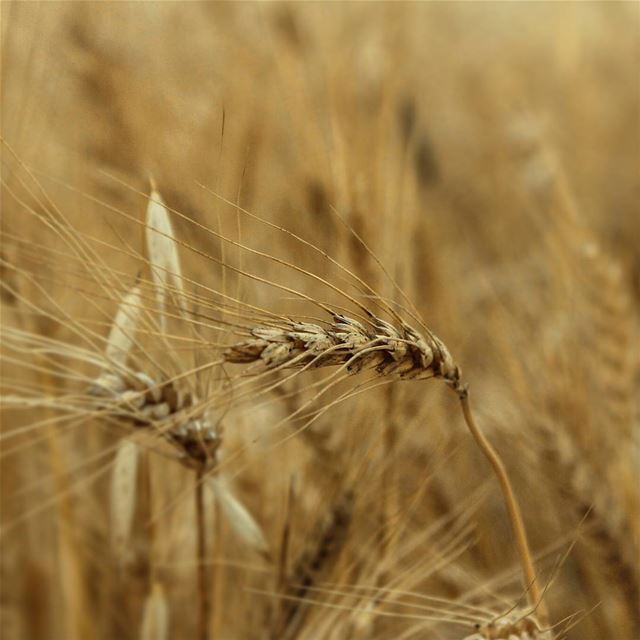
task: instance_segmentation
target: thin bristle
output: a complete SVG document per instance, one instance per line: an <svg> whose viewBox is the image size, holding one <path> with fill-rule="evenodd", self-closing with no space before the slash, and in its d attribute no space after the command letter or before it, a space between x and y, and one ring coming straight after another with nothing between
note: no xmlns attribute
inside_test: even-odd
<svg viewBox="0 0 640 640"><path fill-rule="evenodd" d="M638 488L640 393L639 111L638 82L640 4L627 2L173 3L6 2L0 12L2 47L0 225L0 636L4 640L419 640L639 640L640 495Z"/></svg>

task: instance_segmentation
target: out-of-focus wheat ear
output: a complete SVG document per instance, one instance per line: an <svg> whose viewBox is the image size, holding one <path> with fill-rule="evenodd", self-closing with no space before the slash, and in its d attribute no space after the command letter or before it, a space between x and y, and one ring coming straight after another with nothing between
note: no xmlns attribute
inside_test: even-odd
<svg viewBox="0 0 640 640"><path fill-rule="evenodd" d="M267 560L271 562L271 555L269 546L261 528L248 510L234 495L227 482L223 478L215 477L210 479L209 484L215 495L222 512L233 530L244 543Z"/></svg>
<svg viewBox="0 0 640 640"><path fill-rule="evenodd" d="M291 598L283 600L279 618L276 622L277 637L290 639L297 637L304 622L308 607L304 605L309 590L315 587L321 575L336 563L346 543L353 516L354 497L352 491L346 491L341 495L337 496L328 513L323 513L314 529L313 534L294 563L287 581Z"/></svg>
<svg viewBox="0 0 640 640"><path fill-rule="evenodd" d="M111 328L107 343L105 352L108 359L112 362L118 365L124 366L134 341L134 337L138 324L142 307L142 301L140 287L136 285L130 292L125 295L118 309Z"/></svg>
<svg viewBox="0 0 640 640"><path fill-rule="evenodd" d="M364 605L355 610L353 613L349 628L350 633L352 638L368 638L372 636L373 630L376 619L376 611L377 603L376 598L372 598Z"/></svg>
<svg viewBox="0 0 640 640"><path fill-rule="evenodd" d="M146 242L151 271L156 290L156 297L161 317L161 325L163 329L166 321L164 315L166 286L170 279L177 293L176 303L181 309L184 293L177 245L168 211L160 195L152 183L146 217Z"/></svg>
<svg viewBox="0 0 640 640"><path fill-rule="evenodd" d="M466 636L463 640L554 640L554 635L552 631L543 627L533 614L524 612L520 609L516 609L507 615L496 619L486 624L477 624L477 632L470 636Z"/></svg>
<svg viewBox="0 0 640 640"><path fill-rule="evenodd" d="M169 636L169 609L164 590L161 584L156 581L153 586L145 601L140 638L142 640L168 640Z"/></svg>
<svg viewBox="0 0 640 640"><path fill-rule="evenodd" d="M141 288L137 285L124 296L117 310L107 341L105 351L107 366L99 375L92 386L92 392L101 395L107 392L122 391L122 382L118 370L126 367L126 362L134 342L142 308Z"/></svg>
<svg viewBox="0 0 640 640"><path fill-rule="evenodd" d="M118 446L112 473L110 494L111 506L111 537L113 549L116 555L121 561L125 561L130 543L136 504L136 489L138 469L138 446L129 439L122 439Z"/></svg>

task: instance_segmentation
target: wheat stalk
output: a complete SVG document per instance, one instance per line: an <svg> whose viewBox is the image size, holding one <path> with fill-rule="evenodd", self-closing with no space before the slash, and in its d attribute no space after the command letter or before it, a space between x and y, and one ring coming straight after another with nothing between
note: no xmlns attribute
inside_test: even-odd
<svg viewBox="0 0 640 640"><path fill-rule="evenodd" d="M169 637L169 611L164 590L160 583L154 583L144 605L144 609L140 637L141 640L167 640Z"/></svg>
<svg viewBox="0 0 640 640"><path fill-rule="evenodd" d="M232 345L222 353L228 363L259 363L268 369L307 368L341 365L352 375L365 370L374 370L379 376L391 376L403 379L419 379L440 378L456 392L460 401L464 419L473 437L491 465L500 485L512 528L519 557L525 585L531 606L539 610L541 618L547 617L535 570L520 507L503 462L498 454L482 433L474 419L470 408L468 388L461 378L461 370L442 341L429 331L426 337L404 322L398 328L368 312L370 323L369 328L353 318L335 313L328 329L315 324L291 321L271 326L257 326L251 330L249 339Z"/></svg>
<svg viewBox="0 0 640 640"><path fill-rule="evenodd" d="M501 485L511 520L532 606L539 606L540 595L520 511L503 464L475 424L469 408L467 386L462 382L460 370L443 342L428 330L425 336L400 319L396 327L368 311L368 321L362 322L341 313L333 313L327 325L274 318L270 324L259 325L250 330L246 339L231 346L223 353L223 360L228 363L260 365L267 370L292 369L302 370L328 366L342 366L350 374L374 370L378 376L411 379L441 378L459 395L467 425L492 465ZM137 285L123 298L107 341L104 370L96 379L91 390L96 409L103 415L126 420L136 427L148 427L158 431L180 450L182 460L196 469L196 504L203 506L201 491L205 468L214 469L220 438L216 425L200 412L200 404L190 392L182 392L172 378L158 380L144 372L132 370L127 363L144 307L140 290ZM259 540L254 531L249 533L254 523L245 509L242 517L230 518L231 522L245 522L235 527L245 539ZM206 624L201 623L208 618L208 608L202 604L200 636L207 637ZM199 537L198 563L203 568L204 538ZM207 584L200 577L201 603L206 602ZM198 531L203 532L204 516L198 507ZM159 305L164 319L164 292ZM150 266L162 263L150 255ZM180 268L169 261L168 265L179 274ZM154 216L159 216L157 199L154 203ZM121 511L127 515L132 510L129 505ZM253 546L264 548L263 538ZM156 221L156 227L171 228ZM155 287L167 287L164 280ZM238 508L226 511L238 513Z"/></svg>
<svg viewBox="0 0 640 640"><path fill-rule="evenodd" d="M221 518L242 522L244 505L259 508L275 530L286 485L293 474L301 482L300 511L310 517L316 504L330 505L327 488L349 484L359 501L340 562L321 577L330 584L394 589L436 595L493 607L461 628L455 620L403 622L379 595L343 602L338 594L322 600L345 608L311 608L314 593L307 594L300 639L354 637L343 623L359 611L380 623L360 630L361 638L459 638L480 621L479 637L534 634L523 625L487 624L512 595L513 573L490 576L505 561L500 524L489 516L480 520L477 546L431 577L424 572L425 527L458 507L483 476L496 488L476 450L458 449L457 399L424 403L425 386L391 384L412 361L380 342L381 351L347 353L327 371L333 352L307 357L296 344L278 364L264 361L288 350L279 345L245 365L229 363L203 374L185 372L187 360L212 360L210 336L224 344L257 336L225 337L215 332L271 325L275 319L247 302L332 330L333 315L319 321L303 314L318 303L362 322L370 341L376 332L353 300L342 310L337 289L264 255L283 256L336 286L403 331L390 306L424 334L423 326L401 307L368 254L336 222L331 205L371 244L421 310L426 300L437 317L451 319L441 335L464 370L487 413L475 418L528 488L520 497L537 544L559 544L575 522L574 509L591 509L584 530L595 537L574 547L550 602L558 619L602 601L576 635L588 640L637 638L636 596L617 562L626 556L635 569L637 503L631 450L639 396L634 334L639 308L637 185L637 98L629 61L637 58L637 6L534 8L523 2L508 12L424 3L327 5L278 3L262 8L222 3L102 5L90 11L75 3L15 4L2 13L4 133L49 191L21 188L20 172L3 148L1 281L2 323L31 330L39 342L3 335L1 440L4 576L12 598L0 610L20 617L12 638L140 637L141 606L153 611L154 584L165 589L171 629L156 612L141 637L197 635L195 544L194 473L206 463L206 510L215 502ZM531 162L526 178L539 197L530 197L515 178L523 150L510 150L507 127L527 109L563 137L557 158L580 195L607 266L612 252L622 265L620 285L571 260L576 228L557 234L559 211L545 166ZM206 567L217 583L209 630L218 638L260 636L275 595L247 596L244 587L274 585L274 576L258 561L238 567L216 550ZM136 270L143 270L148 299L139 299L147 327L135 329L126 362L104 353L106 326ZM173 518L147 513L160 522L148 539L133 540L126 503L151 465L154 508L174 502ZM153 557L155 575L118 583L118 567L102 552L112 533L136 549L135 558ZM166 217L161 197L155 197L158 224L134 211L147 170L155 172L167 202L195 221ZM124 530L109 530L100 506L108 503L109 483L93 481L102 468L113 471ZM225 469L237 463L247 468L239 499L224 513ZM299 438L265 451L260 444L277 436L281 418L302 427ZM3 269L6 259L32 274L50 298ZM129 459L154 454L155 447L182 462L133 466ZM317 414L301 406L334 372L339 387L312 399ZM360 405L331 403L342 388L364 391ZM278 229L305 230L327 258ZM46 503L63 505L72 491L69 509L56 516L31 514ZM287 406L269 396L293 382L300 385ZM370 543L378 509L389 516L387 531ZM388 302L338 268L333 258L349 266ZM273 226L267 230L240 209L261 211ZM252 525L221 528L250 540ZM439 461L437 482L426 482L428 462ZM388 535L397 541L390 555L378 541ZM189 445L174 438L183 427L193 432ZM619 288L629 292L629 309L616 302ZM14 289L45 311L26 309ZM206 430L219 439L204 456ZM383 444L391 428L397 432L396 447ZM207 225L238 244L208 236ZM177 253L192 280L179 277ZM297 300L274 301L273 289ZM217 193L210 202L200 180ZM425 493L410 495L424 477ZM264 254L245 252L244 241ZM6 399L21 394L21 407ZM615 162L602 161L614 148Z"/></svg>

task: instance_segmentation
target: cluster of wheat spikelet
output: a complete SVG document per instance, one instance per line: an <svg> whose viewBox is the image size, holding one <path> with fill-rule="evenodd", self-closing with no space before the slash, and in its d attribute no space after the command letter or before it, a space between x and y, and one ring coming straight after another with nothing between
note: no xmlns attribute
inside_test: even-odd
<svg viewBox="0 0 640 640"><path fill-rule="evenodd" d="M168 429L166 434L184 453L186 460L193 459L199 463L214 464L216 451L220 438L214 425L202 418L180 418L194 403L193 397L187 392L183 394L170 380L167 384L156 383L143 372L137 372L129 376L118 376L112 373L98 378L91 392L102 400L97 403L98 409L115 416L120 412L123 419L130 419L138 426L147 426L170 419L175 423L174 427Z"/></svg>
<svg viewBox="0 0 640 640"><path fill-rule="evenodd" d="M460 373L445 345L436 337L430 334L427 340L414 329L405 324L399 329L370 313L372 326L369 330L358 321L340 314L335 314L331 326L326 329L316 324L291 322L290 326L256 327L251 330L252 338L232 346L224 352L225 361L232 363L248 363L260 361L267 367L318 367L336 365L345 365L349 373L355 374L365 369L373 369L381 376L391 375L406 379L440 377L455 388L460 382Z"/></svg>
<svg viewBox="0 0 640 640"><path fill-rule="evenodd" d="M630 70L638 56L637 8L630 4L463 3L306 5L146 4L10 3L3 7L2 240L0 263L2 331L0 493L1 535L0 633L9 640L71 640L196 638L530 640L635 640L640 632L638 552L638 330L640 278L637 236L638 101ZM522 506L505 506L482 451ZM463 417L486 430L479 451L465 432ZM469 413L467 381L477 417Z"/></svg>
<svg viewBox="0 0 640 640"><path fill-rule="evenodd" d="M343 314L333 313L333 323L327 328L307 322L292 322L253 327L250 331L251 338L223 350L221 362L239 364L261 363L269 370L297 368L301 371L328 366L341 366L350 375L369 370L378 376L405 379L441 378L457 392L463 402L465 416L473 433L498 470L506 492L518 542L522 547L526 582L533 579L533 607L542 607L520 514L502 464L477 430L468 411L466 386L460 380L460 371L443 343L428 330L426 339L402 320L400 330L367 310L370 328ZM209 637L210 596L205 565L206 550L203 484L207 474L218 472L218 451L222 441L217 426L208 420L205 405L199 408L190 392L183 393L172 379L158 383L146 372L131 370L128 360L135 344L145 305L140 286L135 286L121 301L106 341L103 369L88 390L97 414L116 422L130 422L136 430L155 431L180 451L181 460L196 471L197 532L198 586L200 601L199 635L203 640ZM163 332L167 331L166 304L167 280L172 278L179 317L185 317L180 261L168 212L157 192L151 191L145 224L148 258L159 319L152 322ZM114 463L112 489L112 527L116 547L127 547L131 536L136 502L138 455L134 441L126 439L119 443ZM217 499L239 536L255 549L267 555L267 544L257 524L232 495L224 483L216 482ZM142 627L167 629L168 610L165 604L161 583L154 581L145 610ZM327 551L318 551L314 567L324 564ZM291 630L291 613L284 615L285 629ZM17 406L29 404L27 399L12 398ZM538 629L527 613L522 618ZM153 615L162 618L162 622L148 622ZM301 570L295 569L291 579L294 583ZM307 595L304 589L295 597L303 598ZM312 577L306 576L303 582L312 582Z"/></svg>
<svg viewBox="0 0 640 640"><path fill-rule="evenodd" d="M553 637L550 631L542 631L538 625L531 617L515 612L498 621L490 623L486 625L478 625L478 633L468 637L467 640L549 640Z"/></svg>
<svg viewBox="0 0 640 640"><path fill-rule="evenodd" d="M523 564L525 582L532 590L531 604L535 608L543 608L519 509L502 462L478 430L469 412L466 387L460 379L460 371L444 344L428 330L426 339L402 320L400 331L368 310L370 329L351 317L334 313L330 328L303 322L254 327L250 331L251 338L223 350L222 362L239 364L263 363L267 369L310 368L341 365L351 375L370 369L381 377L394 376L404 379L443 378L461 397L465 417L474 436L496 469L504 490ZM196 470L198 547L200 612L198 636L204 640L209 637L209 593L204 565L206 548L203 491L202 485L207 473L217 473L218 455L221 438L216 426L210 422L189 393L182 393L172 380L158 384L144 372L127 370L129 354L135 342L144 304L139 286L123 297L106 342L106 365L89 390L97 412L107 418L132 422L138 429L153 428L180 451L182 461ZM183 297L181 269L169 214L155 189L150 195L145 226L150 268L154 283L160 328L166 332L166 284L169 277L175 282L175 297ZM112 515L115 540L119 546L126 546L131 532L135 506L137 459L135 444L125 439L119 444L114 464L112 491ZM258 526L223 484L216 483L219 501L240 537L257 550L267 555L267 544ZM142 627L147 627L147 616L158 608L152 603L159 598L161 584L154 582ZM521 616L530 629L540 629L528 613ZM183 316L182 300L177 306ZM167 615L163 605L163 618Z"/></svg>

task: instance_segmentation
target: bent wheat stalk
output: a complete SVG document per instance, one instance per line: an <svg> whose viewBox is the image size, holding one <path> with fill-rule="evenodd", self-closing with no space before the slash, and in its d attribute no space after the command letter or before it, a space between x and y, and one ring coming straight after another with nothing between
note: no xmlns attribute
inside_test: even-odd
<svg viewBox="0 0 640 640"><path fill-rule="evenodd" d="M465 422L475 441L491 465L500 485L515 540L530 605L538 611L541 619L546 619L541 590L537 579L520 507L503 462L498 454L482 433L474 419L470 408L468 386L461 380L461 372L444 343L430 332L425 336L404 322L398 328L370 313L369 327L354 319L334 312L332 323L326 328L315 324L291 321L271 326L255 326L247 340L234 344L224 351L224 358L227 362L245 364L250 363L261 364L267 368L311 368L336 365L345 366L348 373L355 374L364 370L374 370L381 376L392 376L404 379L440 378L457 393Z"/></svg>

